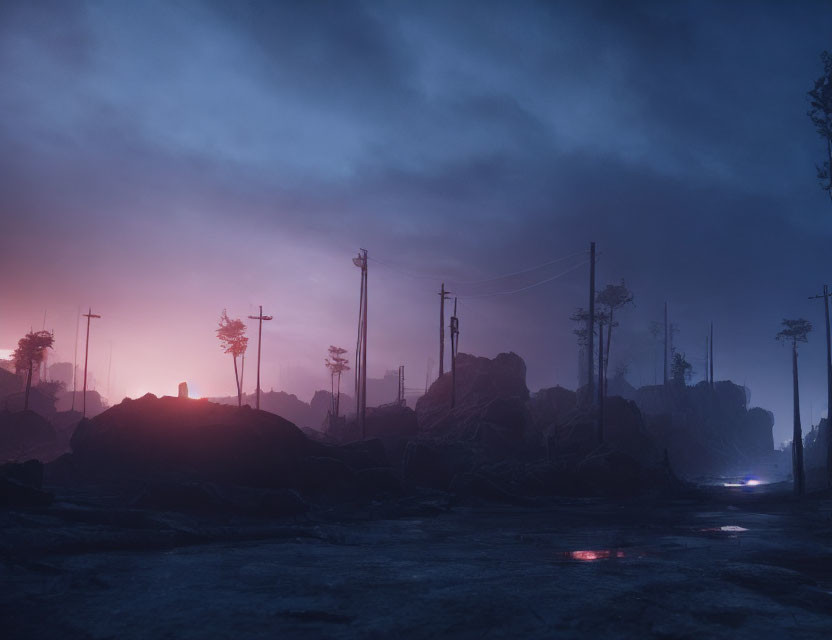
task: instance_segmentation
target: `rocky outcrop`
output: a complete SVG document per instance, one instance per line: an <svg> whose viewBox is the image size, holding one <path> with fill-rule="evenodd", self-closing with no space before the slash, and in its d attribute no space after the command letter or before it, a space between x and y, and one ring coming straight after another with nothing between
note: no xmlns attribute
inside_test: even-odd
<svg viewBox="0 0 832 640"><path fill-rule="evenodd" d="M336 499L363 500L390 491L398 475L388 464L383 444L377 439L342 445L333 445L309 438L295 425L269 412L218 404L203 400L168 397L158 398L149 394L137 400L127 400L92 419L80 422L72 438L72 455L63 457L49 468L49 477L54 482L72 484L76 482L149 483L156 487L162 478L181 487L172 493L171 509L179 502L187 504L191 495L196 509L215 509L226 499L217 501L211 487L237 486L271 490L294 489L320 500ZM160 490L146 496L147 504L165 505Z"/></svg>
<svg viewBox="0 0 832 640"><path fill-rule="evenodd" d="M0 411L0 461L18 461L22 459L50 457L56 445L56 431L47 420L33 411L12 412Z"/></svg>
<svg viewBox="0 0 832 640"><path fill-rule="evenodd" d="M456 405L451 409L452 389L452 375L447 373L437 380L416 404L419 432L424 437L469 443L481 460L498 459L508 456L535 456L542 451L543 441L539 430L535 428L528 405L529 393L526 383L526 367L522 359L514 353L503 353L492 359L462 354L457 355L456 376Z"/></svg>
<svg viewBox="0 0 832 640"><path fill-rule="evenodd" d="M667 449L674 469L685 475L737 474L746 473L763 464L773 455L773 413L760 408L747 408L749 392L743 387L727 381L719 381L712 388L704 381L694 386L673 385L644 387L636 391L636 402L644 414L648 431L653 435L659 447Z"/></svg>
<svg viewBox="0 0 832 640"><path fill-rule="evenodd" d="M364 438L375 440L380 443L387 459L397 464L401 459L408 441L418 436L418 426L417 415L414 410L402 405L394 403L377 407L367 407L366 424ZM330 420L327 425L326 434L337 442L347 443L360 440L362 436L361 428L353 415L350 419Z"/></svg>

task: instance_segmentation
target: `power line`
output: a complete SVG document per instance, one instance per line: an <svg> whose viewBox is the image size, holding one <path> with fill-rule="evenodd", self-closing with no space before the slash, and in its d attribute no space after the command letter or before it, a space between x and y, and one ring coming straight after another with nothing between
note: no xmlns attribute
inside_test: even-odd
<svg viewBox="0 0 832 640"><path fill-rule="evenodd" d="M577 264L562 272L553 276L536 282L519 288L488 293L465 295L460 295L459 298L463 300L468 299L484 298L502 295L508 295L525 291L550 282L560 278L585 265L589 264L590 260L586 260Z"/></svg>
<svg viewBox="0 0 832 640"><path fill-rule="evenodd" d="M532 272L586 253L586 251L582 250L571 254L547 261L534 266L503 274L482 279L468 280L459 280L451 278L444 278L447 281L458 285L481 284L492 282L503 279ZM386 261L381 260L377 258L371 257L369 259L382 265L392 270L411 278L429 280L435 281L443 278L439 275L412 271Z"/></svg>

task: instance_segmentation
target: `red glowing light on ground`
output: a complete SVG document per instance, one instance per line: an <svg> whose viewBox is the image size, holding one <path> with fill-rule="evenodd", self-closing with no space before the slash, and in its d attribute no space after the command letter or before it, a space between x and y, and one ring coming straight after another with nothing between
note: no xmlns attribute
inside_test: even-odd
<svg viewBox="0 0 832 640"><path fill-rule="evenodd" d="M566 555L573 560L586 561L592 561L626 557L625 556L625 552L618 550L613 550L606 549L602 550L580 550L568 552Z"/></svg>

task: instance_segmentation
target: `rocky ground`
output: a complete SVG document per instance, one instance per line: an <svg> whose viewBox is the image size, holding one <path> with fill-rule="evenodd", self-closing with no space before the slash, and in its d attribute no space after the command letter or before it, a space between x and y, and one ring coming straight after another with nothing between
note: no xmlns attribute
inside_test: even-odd
<svg viewBox="0 0 832 640"><path fill-rule="evenodd" d="M832 629L832 495L795 501L784 491L717 489L686 499L579 500L551 499L524 506L459 506L443 493L428 493L355 507L316 506L303 515L274 519L235 515L197 515L122 507L102 489L59 490L51 507L0 510L2 562L0 566L0 614L7 638L352 638L505 637L828 638Z"/></svg>

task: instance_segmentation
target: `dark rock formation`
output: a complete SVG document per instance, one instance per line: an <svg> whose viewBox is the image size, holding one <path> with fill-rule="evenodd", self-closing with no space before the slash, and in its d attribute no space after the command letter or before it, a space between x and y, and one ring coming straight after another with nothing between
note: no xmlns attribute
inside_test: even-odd
<svg viewBox="0 0 832 640"><path fill-rule="evenodd" d="M492 360L460 353L457 358L456 406L451 409L452 375L447 373L432 384L428 393L417 401L416 410L420 433L433 438L469 442L481 460L498 459L508 456L533 456L541 451L543 443L539 430L534 428L528 406L529 394L525 379L526 367L522 359L514 353L502 353Z"/></svg>
<svg viewBox="0 0 832 640"><path fill-rule="evenodd" d="M0 506L13 507L35 507L49 505L54 497L49 493L41 490L43 485L44 469L42 463L36 460L30 460L23 463L9 463L0 465Z"/></svg>
<svg viewBox="0 0 832 640"><path fill-rule="evenodd" d="M8 463L0 465L0 477L13 481L21 485L37 489L41 489L43 484L44 470L43 465L40 461L34 460L29 460L22 463Z"/></svg>
<svg viewBox="0 0 832 640"><path fill-rule="evenodd" d="M0 477L0 506L7 507L37 507L49 505L53 500L52 494L41 490L24 485L4 477Z"/></svg>
<svg viewBox="0 0 832 640"><path fill-rule="evenodd" d="M15 461L27 458L39 458L46 457L55 448L56 434L55 430L47 420L33 411L29 410L12 413L0 410L0 461Z"/></svg>
<svg viewBox="0 0 832 640"><path fill-rule="evenodd" d="M81 421L73 435L71 444L75 460L88 471L106 474L144 474L156 472L192 472L204 479L267 487L291 487L301 461L309 453L309 441L296 426L276 415L267 412L216 404L203 400L192 400L169 397L158 398L150 394L138 399L124 401L91 420Z"/></svg>
<svg viewBox="0 0 832 640"><path fill-rule="evenodd" d="M405 406L397 404L389 404L378 407L368 407L366 417L366 438L375 439L381 443L387 459L397 464L401 460L407 441L418 436L418 424L416 412ZM362 436L360 428L353 415L350 420L331 420L325 433L337 442L349 442L359 440Z"/></svg>
<svg viewBox="0 0 832 640"><path fill-rule="evenodd" d="M747 409L748 393L745 388L727 381L720 381L712 388L703 382L693 386L676 385L643 387L636 392L636 402L643 412L648 431L653 435L658 446L667 450L674 469L685 475L697 475L746 473L756 467L765 464L773 454L773 414L760 408Z"/></svg>
<svg viewBox="0 0 832 640"><path fill-rule="evenodd" d="M89 418L96 416L106 410L107 404L98 392L94 390L88 390L86 393L86 416ZM70 390L58 393L56 401L56 410L60 412L67 412L71 410L73 405L72 398L73 392ZM74 406L75 410L80 411L83 405L84 395L83 391L79 390L75 392L75 399Z"/></svg>

